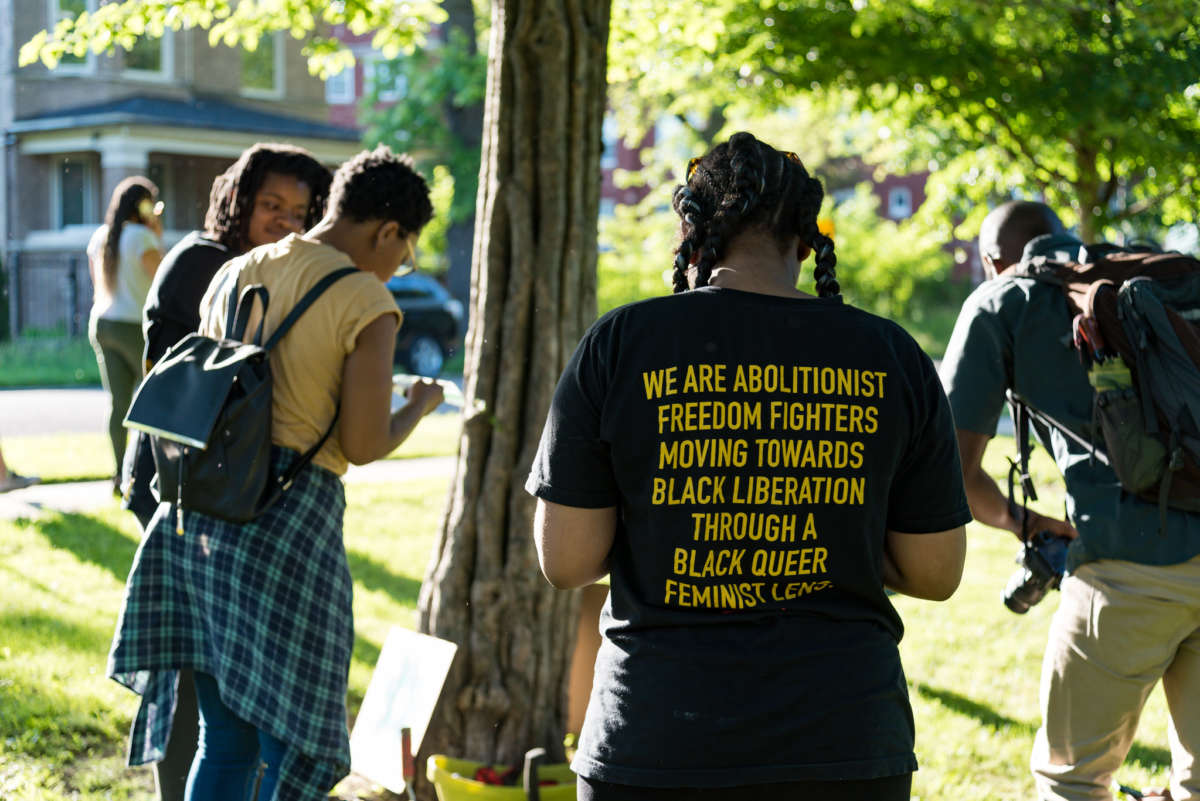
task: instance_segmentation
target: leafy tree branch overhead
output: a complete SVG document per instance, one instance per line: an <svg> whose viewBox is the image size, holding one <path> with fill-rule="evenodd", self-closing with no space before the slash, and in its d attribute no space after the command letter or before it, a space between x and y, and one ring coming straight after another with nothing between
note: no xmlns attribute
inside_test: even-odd
<svg viewBox="0 0 1200 801"><path fill-rule="evenodd" d="M40 32L20 48L19 63L22 67L40 60L51 69L66 55L83 56L89 51L103 53L117 46L129 51L140 36L161 37L166 30L207 29L210 43L254 49L262 35L282 30L305 42L304 53L314 74L326 77L353 63L353 57L343 43L327 34L328 26L342 24L356 34L374 33L372 45L391 58L422 43L430 25L445 21L446 14L435 0L405 0L393 3L374 0L240 0L127 0L100 5L96 10L60 20L53 29Z"/></svg>
<svg viewBox="0 0 1200 801"><path fill-rule="evenodd" d="M470 218L475 212L475 195L479 166L478 130L471 137L458 130L450 113L442 111L448 106L455 110L482 104L486 75L486 54L467 44L465 34L460 30L453 30L444 44L435 50L423 50L391 62L389 68L404 79L407 88L404 102L379 107L377 86L366 98L367 144L385 143L400 151L413 152L420 160L448 166L455 179L454 200L449 214L454 221Z"/></svg>
<svg viewBox="0 0 1200 801"><path fill-rule="evenodd" d="M897 169L934 169L932 195L951 205L931 205L933 215L969 209L961 234L973 234L988 199L1018 191L1042 195L1077 222L1090 239L1149 214L1165 223L1197 219L1200 177L1193 155L1200 147L1200 32L1191 0L1170 0L1150 5L1124 0L1004 4L981 0L784 0L775 4L712 0L707 11L644 0L625 0L630 13L617 13L610 77L639 87L639 91L703 109L718 96L763 108L786 106L796 94L817 91L852 95L859 109L870 112L889 141L876 153ZM671 68L646 72L649 63L670 64Z"/></svg>

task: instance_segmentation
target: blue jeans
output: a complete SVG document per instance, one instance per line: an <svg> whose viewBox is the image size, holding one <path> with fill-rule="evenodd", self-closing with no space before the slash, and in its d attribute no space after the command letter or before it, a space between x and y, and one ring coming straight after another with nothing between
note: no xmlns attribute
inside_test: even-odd
<svg viewBox="0 0 1200 801"><path fill-rule="evenodd" d="M283 742L237 717L222 701L216 680L209 674L194 672L194 681L200 719L200 733L197 751L188 778L186 798L190 801L249 801L254 798L254 788L260 762L265 763L257 798L261 801L271 801L278 778L278 772L286 746Z"/></svg>

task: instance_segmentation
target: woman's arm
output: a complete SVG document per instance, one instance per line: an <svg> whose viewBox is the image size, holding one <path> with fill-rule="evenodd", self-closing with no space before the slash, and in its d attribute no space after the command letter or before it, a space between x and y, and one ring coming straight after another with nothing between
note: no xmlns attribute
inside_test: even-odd
<svg viewBox="0 0 1200 801"><path fill-rule="evenodd" d="M592 584L608 573L608 557L616 531L617 517L616 507L590 508L570 507L538 499L534 523L535 542L542 571L549 582L558 589L571 589Z"/></svg>
<svg viewBox="0 0 1200 801"><path fill-rule="evenodd" d="M163 257L163 253L161 249L155 248L144 250L141 257L141 266L150 278L154 276Z"/></svg>
<svg viewBox="0 0 1200 801"><path fill-rule="evenodd" d="M940 601L947 600L959 586L965 561L966 545L964 525L950 530L933 533L910 534L888 530L885 542L883 572L885 586L898 592L922 599Z"/></svg>
<svg viewBox="0 0 1200 801"><path fill-rule="evenodd" d="M405 440L423 417L441 404L444 395L441 387L433 382L418 382L409 389L406 403L394 414L390 413L393 390L392 369L397 328L395 314L382 314L364 328L358 337L355 348L346 358L343 373L339 435L342 451L352 464L365 464L388 455Z"/></svg>

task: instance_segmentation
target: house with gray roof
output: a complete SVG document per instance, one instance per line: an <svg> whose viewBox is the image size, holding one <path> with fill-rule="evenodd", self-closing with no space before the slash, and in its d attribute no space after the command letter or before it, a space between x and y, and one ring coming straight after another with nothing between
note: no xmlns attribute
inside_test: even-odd
<svg viewBox="0 0 1200 801"><path fill-rule="evenodd" d="M84 250L91 234L102 219L113 187L128 175L146 175L160 187L167 246L202 225L212 181L247 147L259 141L288 142L306 148L332 168L360 150L361 130L331 122L324 82L309 74L299 42L283 34L264 37L255 51L209 44L205 30L168 31L161 40L140 40L132 50L65 58L53 71L40 64L17 67L20 45L64 15L95 9L98 0L0 0L0 129L4 137L0 159L0 265L7 285L8 332L50 329L82 334L92 298Z"/></svg>

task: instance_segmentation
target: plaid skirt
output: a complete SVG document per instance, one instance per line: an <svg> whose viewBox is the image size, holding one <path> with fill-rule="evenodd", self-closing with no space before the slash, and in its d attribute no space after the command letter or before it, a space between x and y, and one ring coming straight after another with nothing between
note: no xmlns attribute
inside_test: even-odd
<svg viewBox="0 0 1200 801"><path fill-rule="evenodd" d="M352 587L343 541L344 490L338 476L310 463L274 506L250 524L239 524L185 511L183 535L176 535L174 507L164 502L155 513L133 562L106 670L110 677L143 697L131 730L129 764L136 765L163 759L175 708L179 668L188 668L215 676L224 703L242 719L288 745L280 770L277 799L321 799L348 772L350 759L345 700L353 644ZM294 451L272 446L273 471L282 471L299 456Z"/></svg>

